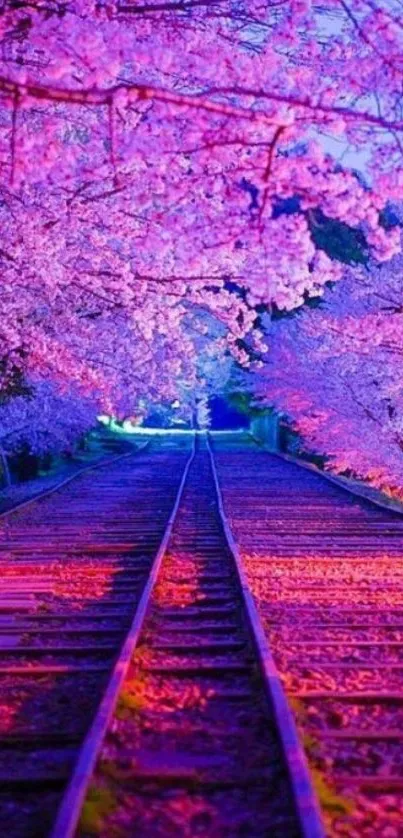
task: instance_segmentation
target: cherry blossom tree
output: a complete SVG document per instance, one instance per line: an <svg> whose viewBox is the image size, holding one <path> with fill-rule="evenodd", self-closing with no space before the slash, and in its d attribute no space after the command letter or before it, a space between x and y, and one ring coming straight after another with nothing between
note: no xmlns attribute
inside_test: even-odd
<svg viewBox="0 0 403 838"><path fill-rule="evenodd" d="M254 391L259 401L270 404L290 416L310 450L328 455L328 467L338 472L348 470L383 489L401 492L403 481L403 382L401 372L403 348L403 257L399 255L383 265L372 263L357 270L349 270L341 283L326 293L319 307L270 324L270 349L264 366L254 380Z"/></svg>
<svg viewBox="0 0 403 838"><path fill-rule="evenodd" d="M397 0L326 0L319 9L306 0L230 2L188 2L101 4L80 0L67 5L8 8L2 18L3 57L0 82L3 99L3 173L15 187L30 183L38 193L54 185L61 203L57 211L63 225L66 206L78 225L94 204L112 197L118 217L114 218L115 236L122 227L123 213L130 212L130 234L140 242L142 254L135 261L134 272L152 274L159 280L174 277L218 279L227 273L251 293L252 301L276 302L287 309L299 304L305 291L314 292L338 272L313 246L307 215L313 208L353 225L364 223L377 258L389 258L398 242L379 226L378 212L387 197L397 194L402 185L400 104L402 60L402 31ZM372 186L367 190L353 173L339 169L320 141L327 134L359 148L365 143ZM301 211L293 216L273 217L273 204L295 193L301 199ZM110 213L110 203L100 205L102 214Z"/></svg>
<svg viewBox="0 0 403 838"><path fill-rule="evenodd" d="M6 483L10 483L8 457L26 451L39 458L46 454L51 454L71 449L78 438L95 426L97 414L97 402L83 396L72 386L62 394L50 383L39 380L30 382L30 392L4 401L0 405L0 450L1 472Z"/></svg>
<svg viewBox="0 0 403 838"><path fill-rule="evenodd" d="M128 415L139 398L170 399L201 381L198 334L216 322L223 331L211 351L247 364L253 352L263 352L259 319L262 308L292 310L342 276L342 268L315 244L313 232L319 215L361 229L376 261L388 261L400 249L400 235L379 223L386 200L398 198L403 183L401 94L403 33L399 0L324 0L319 7L307 0L152 0L148 2L73 0L14 4L5 0L0 18L0 158L2 242L1 251L0 375L4 392L16 377L50 379L63 389L72 384L87 397L101 399L103 408ZM365 180L338 160L349 148L358 153L365 147ZM280 203L294 197L299 201L296 213L279 212Z"/></svg>

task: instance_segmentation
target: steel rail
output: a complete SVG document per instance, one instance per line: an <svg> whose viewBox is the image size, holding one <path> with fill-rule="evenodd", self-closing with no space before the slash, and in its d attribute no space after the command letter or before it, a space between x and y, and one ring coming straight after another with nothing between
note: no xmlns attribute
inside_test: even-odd
<svg viewBox="0 0 403 838"><path fill-rule="evenodd" d="M297 813L303 838L325 838L325 831L321 816L320 809L312 783L306 756L300 741L292 712L287 701L275 663L243 568L241 556L227 519L212 448L207 434L207 447L209 452L219 511L222 525L228 545L233 557L241 593L258 659L267 699L274 712L277 728L292 789Z"/></svg>
<svg viewBox="0 0 403 838"><path fill-rule="evenodd" d="M13 513L29 506L36 502L49 496L61 489L83 474L95 469L110 465L123 459L135 456L146 448L150 443L149 439L133 451L128 452L85 466L52 487L36 494L24 501L18 502L10 508L0 512L0 520L5 519Z"/></svg>
<svg viewBox="0 0 403 838"><path fill-rule="evenodd" d="M168 544L179 507L189 470L196 453L196 436L194 435L191 453L186 463L172 512L169 519L157 553L154 559L148 579L135 612L134 617L119 655L114 665L105 691L92 724L81 747L72 776L60 804L54 825L49 838L73 838L76 830L85 796L113 713L117 704L119 693L139 638L150 600Z"/></svg>

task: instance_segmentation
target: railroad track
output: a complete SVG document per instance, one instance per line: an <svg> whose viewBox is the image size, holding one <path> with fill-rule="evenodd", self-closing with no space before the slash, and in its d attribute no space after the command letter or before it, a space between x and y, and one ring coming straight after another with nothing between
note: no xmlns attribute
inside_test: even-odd
<svg viewBox="0 0 403 838"><path fill-rule="evenodd" d="M247 437L215 437L214 450L225 503L264 628L305 741L312 766L331 787L321 793L328 810L326 814L327 834L367 838L400 838L403 790L403 517L358 498L311 472L257 449Z"/></svg>
<svg viewBox="0 0 403 838"><path fill-rule="evenodd" d="M52 831L52 838L92 834L164 838L171 835L188 836L272 838L320 838L324 835L304 757L289 710L243 576L234 545L224 517L213 459L205 439L199 437L184 473L174 509L127 638L91 728L82 747Z"/></svg>
<svg viewBox="0 0 403 838"><path fill-rule="evenodd" d="M151 452L140 452L100 464L40 497L0 518L0 834L16 838L44 838L49 832L81 747L127 634L172 510L189 453L189 442L183 450L176 444L153 445Z"/></svg>

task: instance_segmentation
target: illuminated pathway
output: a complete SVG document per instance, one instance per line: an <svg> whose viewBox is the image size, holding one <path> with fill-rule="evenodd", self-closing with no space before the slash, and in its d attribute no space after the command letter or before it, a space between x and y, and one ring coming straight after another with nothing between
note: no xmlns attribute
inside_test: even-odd
<svg viewBox="0 0 403 838"><path fill-rule="evenodd" d="M401 834L401 813L403 805L403 517L367 503L313 473L260 450L247 437L215 437L214 448L225 507L268 638L306 742L328 810L329 834L361 838L398 838ZM339 790L339 798L323 786L323 776Z"/></svg>
<svg viewBox="0 0 403 838"><path fill-rule="evenodd" d="M215 435L211 459L205 435L199 436L194 453L192 434L154 438L149 449L83 475L49 497L1 519L0 550L0 834L15 838L65 838L91 835L149 838L269 838L323 838L324 834L306 762L270 651L282 675L325 808L326 834L351 838L400 838L399 804L403 785L401 756L403 709L403 627L402 578L403 518L363 502L320 477L258 449L248 436Z"/></svg>

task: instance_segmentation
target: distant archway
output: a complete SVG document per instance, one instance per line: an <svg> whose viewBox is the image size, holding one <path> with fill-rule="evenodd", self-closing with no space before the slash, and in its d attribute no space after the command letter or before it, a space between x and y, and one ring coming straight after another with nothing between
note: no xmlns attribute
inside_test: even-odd
<svg viewBox="0 0 403 838"><path fill-rule="evenodd" d="M214 397L209 400L210 420L210 426L212 430L217 430L238 429L243 428L248 429L250 424L250 419L248 415L237 410L229 405L223 398L218 397Z"/></svg>

